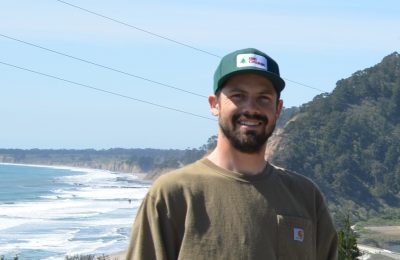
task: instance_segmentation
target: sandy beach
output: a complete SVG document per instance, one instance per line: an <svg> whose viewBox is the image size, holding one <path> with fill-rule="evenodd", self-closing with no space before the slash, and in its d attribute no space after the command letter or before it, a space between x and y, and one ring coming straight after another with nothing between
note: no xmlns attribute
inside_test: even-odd
<svg viewBox="0 0 400 260"><path fill-rule="evenodd" d="M400 238L400 226L368 226L364 228L366 229L377 233L380 233L384 235L395 236L399 236Z"/></svg>

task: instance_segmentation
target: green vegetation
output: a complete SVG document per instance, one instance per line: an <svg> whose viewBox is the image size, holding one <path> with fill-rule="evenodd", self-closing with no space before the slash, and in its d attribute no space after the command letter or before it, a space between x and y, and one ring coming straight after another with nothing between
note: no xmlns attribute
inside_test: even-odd
<svg viewBox="0 0 400 260"><path fill-rule="evenodd" d="M19 258L17 254L16 256L14 256L13 258L9 258L13 260L18 260ZM5 258L2 254L0 257L0 260L7 260L7 258Z"/></svg>
<svg viewBox="0 0 400 260"><path fill-rule="evenodd" d="M319 95L311 102L302 106L299 112L293 114L292 119L284 126L283 137L271 159L276 164L308 176L317 183L329 201L330 207L334 213L343 210L350 210L360 220L381 216L394 219L400 217L400 79L400 54L394 53L384 58L382 62L373 67L355 73L349 78L340 80L332 93Z"/></svg>
<svg viewBox="0 0 400 260"><path fill-rule="evenodd" d="M357 223L357 227L376 226L400 226L400 218L390 218L374 217L364 221L360 221Z"/></svg>
<svg viewBox="0 0 400 260"><path fill-rule="evenodd" d="M289 108L284 108L280 116L276 125L277 128L283 128L288 121L295 115L299 112L300 108L298 107L291 107Z"/></svg>
<svg viewBox="0 0 400 260"><path fill-rule="evenodd" d="M350 217L347 213L347 215L341 217L341 225L338 229L338 259L341 260L346 260L359 259L357 258L361 256L361 253L357 246L357 240L355 232L353 231L351 227Z"/></svg>

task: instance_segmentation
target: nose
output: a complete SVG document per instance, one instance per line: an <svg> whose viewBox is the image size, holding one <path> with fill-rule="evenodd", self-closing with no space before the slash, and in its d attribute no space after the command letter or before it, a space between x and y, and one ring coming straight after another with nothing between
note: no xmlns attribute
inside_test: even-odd
<svg viewBox="0 0 400 260"><path fill-rule="evenodd" d="M259 114L260 112L260 108L259 104L258 104L256 99L254 98L248 97L245 102L243 104L243 108L242 106L243 112L246 112L250 114Z"/></svg>

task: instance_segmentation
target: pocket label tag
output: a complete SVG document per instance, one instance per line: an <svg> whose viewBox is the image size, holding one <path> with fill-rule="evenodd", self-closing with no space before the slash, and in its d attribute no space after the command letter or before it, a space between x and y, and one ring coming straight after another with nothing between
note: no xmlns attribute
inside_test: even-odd
<svg viewBox="0 0 400 260"><path fill-rule="evenodd" d="M296 228L296 227L293 229L294 233L294 240L296 241L303 242L304 238L304 230L301 228Z"/></svg>

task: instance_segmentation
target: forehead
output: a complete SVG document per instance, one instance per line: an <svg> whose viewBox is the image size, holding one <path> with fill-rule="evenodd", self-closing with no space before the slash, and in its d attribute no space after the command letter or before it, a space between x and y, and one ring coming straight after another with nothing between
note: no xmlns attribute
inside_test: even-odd
<svg viewBox="0 0 400 260"><path fill-rule="evenodd" d="M251 73L245 73L243 74L238 74L231 77L226 81L221 90L221 91L226 93L234 91L237 91L253 93L253 92L258 93L277 93L271 81L265 77L257 74Z"/></svg>

